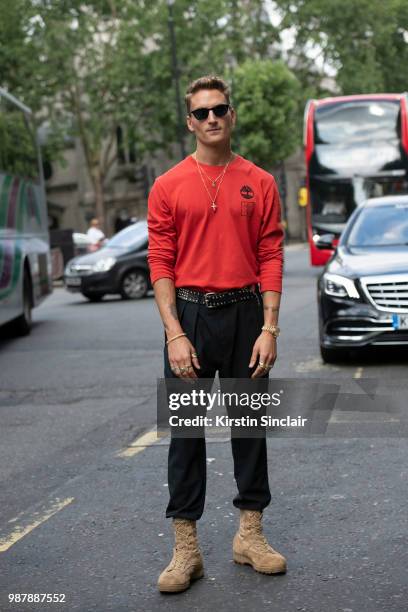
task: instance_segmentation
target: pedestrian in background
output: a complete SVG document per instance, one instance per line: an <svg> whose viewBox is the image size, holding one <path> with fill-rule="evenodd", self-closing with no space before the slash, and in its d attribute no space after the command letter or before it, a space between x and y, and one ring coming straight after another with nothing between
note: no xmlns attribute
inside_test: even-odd
<svg viewBox="0 0 408 612"><path fill-rule="evenodd" d="M91 242L91 250L98 250L103 244L106 238L104 232L100 228L100 224L99 219L93 218L90 222L90 226L87 231L87 235Z"/></svg>
<svg viewBox="0 0 408 612"><path fill-rule="evenodd" d="M115 220L114 228L116 233L127 227L133 223L132 219L129 216L127 209L123 209L121 210L120 210L118 215Z"/></svg>
<svg viewBox="0 0 408 612"><path fill-rule="evenodd" d="M270 174L231 150L231 134L237 120L227 84L219 77L205 76L192 83L186 92L187 128L196 136L196 151L155 180L148 202L149 262L155 297L167 338L164 350L165 378L213 378L218 370L220 378L266 378L277 356L278 316L282 286L283 244L279 193L274 179ZM175 546L172 561L159 577L158 587L161 592L177 592L189 588L191 580L203 576L203 562L197 537L196 522L203 513L206 483L206 454L204 438L180 438L172 436L169 449L168 468L169 502L165 516L173 519ZM250 564L255 570L269 574L286 572L286 559L268 544L261 527L262 512L271 500L268 480L266 438L231 438L231 442L238 493L232 502L240 511L240 525L233 542L233 557L236 562Z"/></svg>

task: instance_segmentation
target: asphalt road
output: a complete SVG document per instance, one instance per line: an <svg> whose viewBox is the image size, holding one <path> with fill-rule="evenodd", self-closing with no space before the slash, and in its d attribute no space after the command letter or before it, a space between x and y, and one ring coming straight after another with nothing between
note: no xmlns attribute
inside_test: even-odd
<svg viewBox="0 0 408 612"><path fill-rule="evenodd" d="M315 270L310 269L303 245L287 249L278 359L272 377L333 382L346 391L347 405L332 413L326 435L269 438L268 454L272 501L264 516L265 531L272 545L288 557L288 573L283 576L265 576L231 562L231 544L238 518L231 501L235 491L229 440L208 441L208 479L206 509L198 528L205 559L205 577L184 594L165 596L156 592L156 579L172 555L171 523L163 517L167 498L167 437L157 441L149 432L155 425L156 379L162 375L162 327L152 296L139 302L126 302L112 296L95 305L59 287L34 313L34 327L29 337L14 339L1 332L0 343L0 612L35 610L123 611L252 610L327 612L404 612L408 608L407 463L408 448L406 431L398 419L382 410L366 411L362 405L377 384L405 388L408 356L394 351L354 355L346 364L324 366L318 350ZM9 603L9 593L66 594L64 603Z"/></svg>

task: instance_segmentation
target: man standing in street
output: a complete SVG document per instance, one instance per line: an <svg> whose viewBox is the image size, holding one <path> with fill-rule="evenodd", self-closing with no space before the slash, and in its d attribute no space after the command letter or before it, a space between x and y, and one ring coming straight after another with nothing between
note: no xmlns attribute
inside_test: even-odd
<svg viewBox="0 0 408 612"><path fill-rule="evenodd" d="M280 222L280 202L276 183L271 175L231 150L231 136L236 120L227 84L219 77L205 76L193 82L186 92L187 128L196 136L196 151L156 180L149 196L148 211L149 246L148 257L156 301L164 325L166 340L164 350L165 378L213 378L218 370L220 378L249 378L266 377L277 356L278 317L282 287L283 231ZM191 581L203 576L203 562L197 537L196 522L203 513L206 482L206 461L205 438L172 438L169 447L168 468L169 502L165 516L174 520L175 544L172 561L159 577L158 586L161 593L187 590ZM236 562L248 564L261 573L272 574L286 572L286 559L268 544L261 527L262 512L271 499L268 480L266 438L231 438L235 477L239 492L232 502L240 511L240 525L233 542L233 557Z"/></svg>

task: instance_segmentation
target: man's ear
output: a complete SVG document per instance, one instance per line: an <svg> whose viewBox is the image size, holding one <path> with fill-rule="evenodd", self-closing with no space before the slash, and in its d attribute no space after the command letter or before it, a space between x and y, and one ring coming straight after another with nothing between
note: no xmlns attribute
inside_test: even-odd
<svg viewBox="0 0 408 612"><path fill-rule="evenodd" d="M192 123L191 118L189 115L187 115L186 120L187 127L190 132L194 133L195 131L195 130Z"/></svg>

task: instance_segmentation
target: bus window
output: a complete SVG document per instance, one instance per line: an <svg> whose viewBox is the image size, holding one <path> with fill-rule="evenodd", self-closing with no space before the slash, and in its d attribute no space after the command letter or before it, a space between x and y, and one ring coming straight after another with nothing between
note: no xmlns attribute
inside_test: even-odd
<svg viewBox="0 0 408 612"><path fill-rule="evenodd" d="M399 102L361 101L353 101L348 103L338 104L328 104L316 109L315 122L315 144L336 145L334 144L351 145L368 141L399 139L398 127L399 109Z"/></svg>

